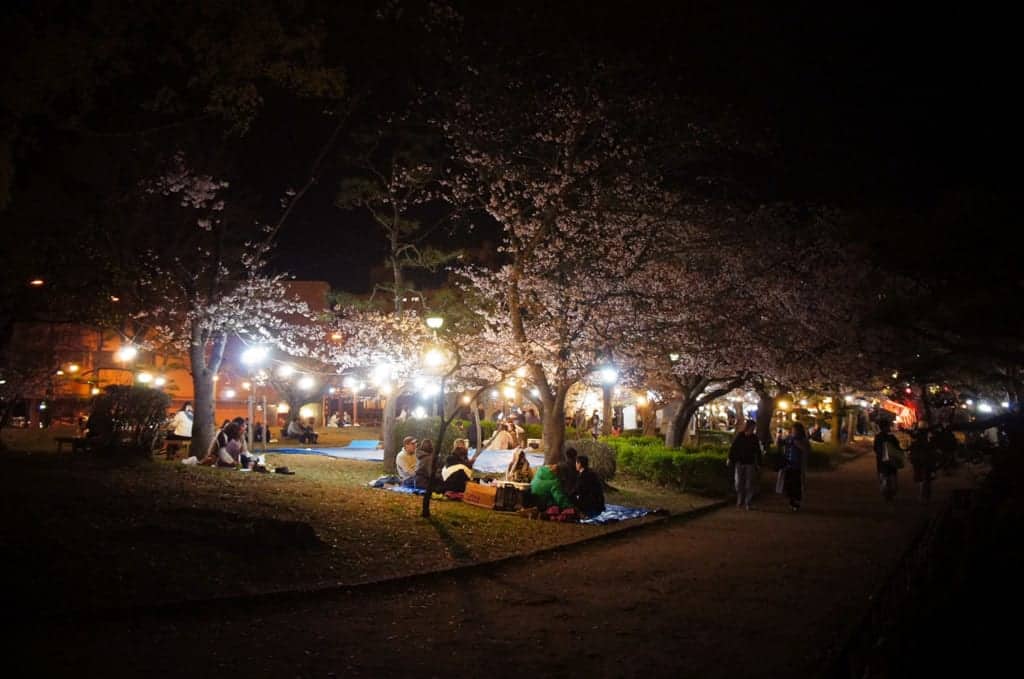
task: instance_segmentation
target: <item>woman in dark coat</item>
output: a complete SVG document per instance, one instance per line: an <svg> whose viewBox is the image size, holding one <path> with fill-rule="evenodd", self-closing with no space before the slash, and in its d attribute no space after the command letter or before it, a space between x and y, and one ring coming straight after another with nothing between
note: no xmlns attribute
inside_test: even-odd
<svg viewBox="0 0 1024 679"><path fill-rule="evenodd" d="M810 446L803 423L796 422L792 426L789 437L785 439L784 458L784 477L783 488L791 507L794 512L799 510L804 497L806 471L810 452Z"/></svg>

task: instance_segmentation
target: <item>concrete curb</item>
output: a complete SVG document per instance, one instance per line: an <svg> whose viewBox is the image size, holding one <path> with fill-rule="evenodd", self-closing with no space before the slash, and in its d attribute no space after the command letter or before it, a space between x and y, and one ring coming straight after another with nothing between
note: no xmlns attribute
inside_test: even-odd
<svg viewBox="0 0 1024 679"><path fill-rule="evenodd" d="M495 559L349 584L339 584L268 591L245 594L114 608L67 610L57 614L40 613L35 620L64 621L134 621L153 618L200 618L204 616L251 611L267 606L317 600L356 593L405 589L430 580L475 574L543 556L573 551L593 546L598 543L691 521L731 504L731 500L720 500L682 513L665 516L645 517L644 521L607 532L589 536L570 542Z"/></svg>

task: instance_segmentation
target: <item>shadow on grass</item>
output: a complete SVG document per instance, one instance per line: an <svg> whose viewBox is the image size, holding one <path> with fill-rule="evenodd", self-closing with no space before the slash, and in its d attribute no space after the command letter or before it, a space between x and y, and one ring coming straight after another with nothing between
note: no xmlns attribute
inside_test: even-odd
<svg viewBox="0 0 1024 679"><path fill-rule="evenodd" d="M467 546L457 540L449 531L445 523L434 516L430 516L427 520L430 525L436 530L440 538L454 559L458 561L472 561L473 557Z"/></svg>

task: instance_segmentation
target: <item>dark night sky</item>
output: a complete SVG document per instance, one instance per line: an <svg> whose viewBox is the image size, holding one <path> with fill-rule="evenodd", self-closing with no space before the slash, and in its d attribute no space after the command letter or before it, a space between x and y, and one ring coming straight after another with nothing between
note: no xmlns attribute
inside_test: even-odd
<svg viewBox="0 0 1024 679"><path fill-rule="evenodd" d="M778 197L837 204L847 208L892 211L905 223L904 214L928 215L961 190L1005 192L1009 181L996 157L1006 141L1010 112L1006 107L1010 42L1001 38L998 17L933 14L791 6L783 10L765 5L723 7L720 3L679 4L672 10L632 5L633 11L593 9L593 3L568 3L545 22L549 36L532 33L529 40L558 40L571 25L575 40L609 53L624 52L641 60L651 71L652 83L674 83L681 93L697 95L727 106L751 120L763 120L778 141L779 164L774 183ZM280 261L303 275L325 277L340 285L357 286L367 273L365 222L331 208L332 191L322 186L292 223ZM337 247L314 255L316 243L331 243ZM921 235L908 233L908 242L915 242Z"/></svg>
<svg viewBox="0 0 1024 679"><path fill-rule="evenodd" d="M601 3L577 1L560 3L525 2L485 9L468 4L466 34L493 42L476 49L543 49L554 55L578 51L637 60L637 81L650 80L650 87L697 98L708 106L726 108L750 125L763 128L778 145L765 197L827 203L883 215L880 221L902 224L904 243L919 242L923 232L938 236L935 214L964 191L1006 196L1010 181L999 160L1011 138L1009 99L1016 79L1009 77L1012 28L1006 18L979 10L942 13L935 4L922 11L849 6L838 9L814 3L787 3L784 9L760 3ZM327 170L284 229L276 264L303 278L325 279L337 286L360 291L368 289L370 269L383 255L366 219L333 207L338 175ZM300 183L330 124L312 112L307 115L267 116L276 123L252 131L259 143L251 146L240 164L266 212L272 215L283 188ZM350 70L354 83L363 78L384 87L402 58L354 50ZM416 46L406 46L405 58L416 58Z"/></svg>

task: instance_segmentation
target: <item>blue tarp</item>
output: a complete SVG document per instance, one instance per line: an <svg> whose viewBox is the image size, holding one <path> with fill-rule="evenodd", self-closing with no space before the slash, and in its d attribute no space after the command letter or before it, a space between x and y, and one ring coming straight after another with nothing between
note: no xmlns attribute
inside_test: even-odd
<svg viewBox="0 0 1024 679"><path fill-rule="evenodd" d="M381 488L389 491L406 494L417 495L423 496L426 491L422 489L400 486L392 486L386 485Z"/></svg>
<svg viewBox="0 0 1024 679"><path fill-rule="evenodd" d="M383 462L383 449L376 447L377 442L373 441L365 442L361 441L359 446L342 448L338 447L322 448L284 448L268 450L268 454L300 454L326 456L339 459L347 459L379 462ZM372 444L372 447L364 444L366 443Z"/></svg>
<svg viewBox="0 0 1024 679"><path fill-rule="evenodd" d="M341 450L361 450L366 449L375 450L380 449L380 440L352 440L348 446Z"/></svg>
<svg viewBox="0 0 1024 679"><path fill-rule="evenodd" d="M379 462L383 461L383 448L371 448L368 444L372 443L375 447L376 442L364 441L353 441L349 447L299 448L284 448L267 451L272 454L302 454L326 456L341 459L347 459ZM500 473L505 472L512 458L513 450L484 450L474 465L474 470L483 473ZM527 452L527 459L533 468L544 464L544 458L542 454ZM443 464L444 456L440 459Z"/></svg>
<svg viewBox="0 0 1024 679"><path fill-rule="evenodd" d="M603 524L639 518L651 513L649 509L629 507L617 505L606 504L606 508L604 512L591 518L586 519L582 519L580 523L587 524Z"/></svg>

